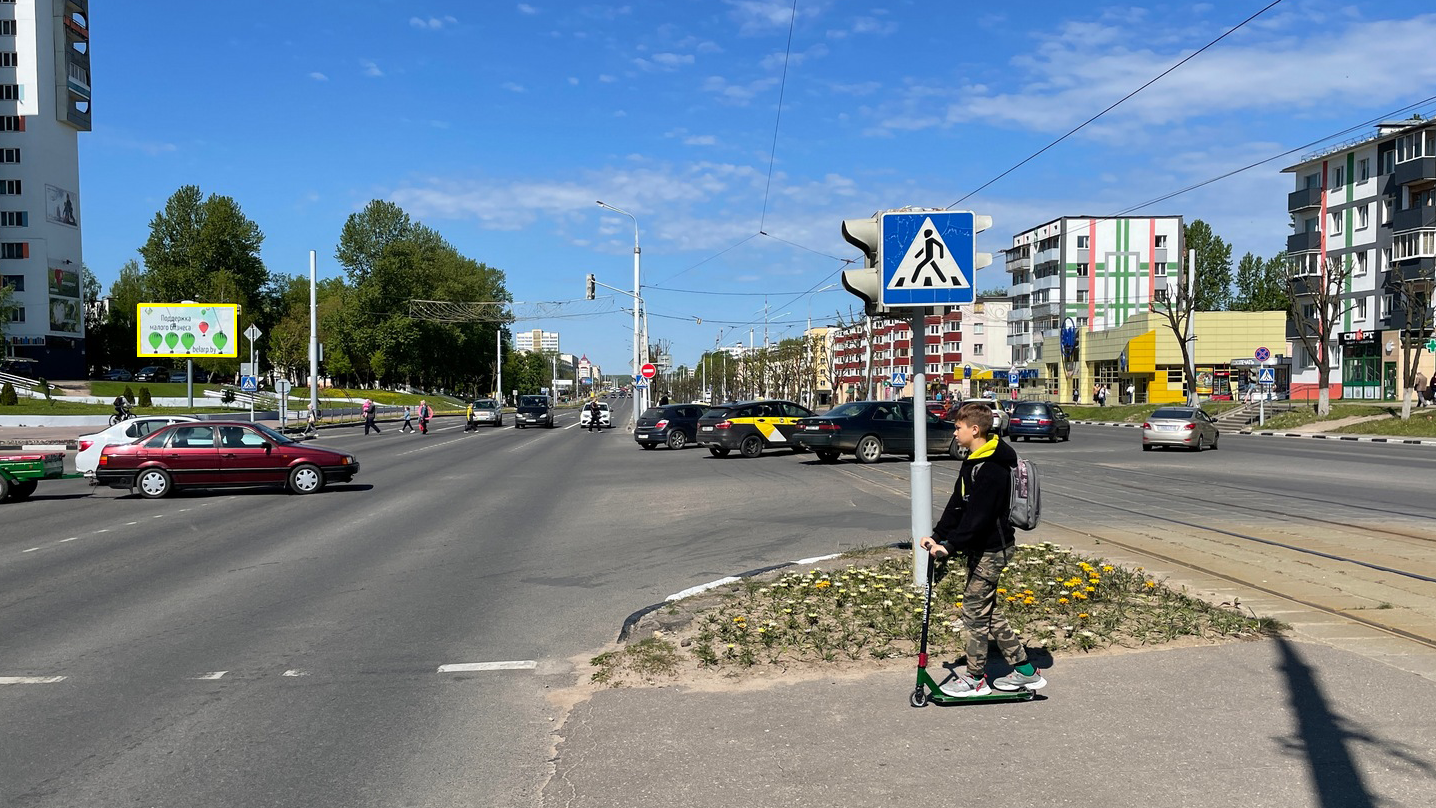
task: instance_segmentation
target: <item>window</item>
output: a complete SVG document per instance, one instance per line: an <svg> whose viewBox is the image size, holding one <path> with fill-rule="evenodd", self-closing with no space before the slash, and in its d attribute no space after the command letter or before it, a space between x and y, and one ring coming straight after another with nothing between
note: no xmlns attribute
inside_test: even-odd
<svg viewBox="0 0 1436 808"><path fill-rule="evenodd" d="M18 54L14 52L0 52L0 67L17 67L19 63Z"/></svg>
<svg viewBox="0 0 1436 808"><path fill-rule="evenodd" d="M1370 158L1363 158L1357 162L1358 181L1367 181L1370 177Z"/></svg>
<svg viewBox="0 0 1436 808"><path fill-rule="evenodd" d="M1353 311L1357 320L1364 321L1367 316L1367 299L1364 297L1354 299L1354 304Z"/></svg>
<svg viewBox="0 0 1436 808"><path fill-rule="evenodd" d="M1394 298L1393 294L1388 293L1383 295L1381 299L1381 308L1378 314L1379 319L1389 317L1393 310Z"/></svg>
<svg viewBox="0 0 1436 808"><path fill-rule="evenodd" d="M20 150L17 148L4 148L0 150L0 163L12 163L16 164L20 163Z"/></svg>
<svg viewBox="0 0 1436 808"><path fill-rule="evenodd" d="M1344 185L1344 166L1335 166L1332 171L1332 188L1338 188Z"/></svg>
<svg viewBox="0 0 1436 808"><path fill-rule="evenodd" d="M1080 327L1085 327L1089 325L1089 318L1084 316L1085 317L1077 317L1077 325Z"/></svg>
<svg viewBox="0 0 1436 808"><path fill-rule="evenodd" d="M29 257L28 242L8 242L6 243L0 243L0 259L23 259Z"/></svg>
<svg viewBox="0 0 1436 808"><path fill-rule="evenodd" d="M974 356L984 356L984 343L975 343L973 346L973 352L972 350Z"/></svg>
<svg viewBox="0 0 1436 808"><path fill-rule="evenodd" d="M1436 230L1424 230L1398 235L1393 240L1393 260L1400 261L1415 258L1436 256Z"/></svg>
<svg viewBox="0 0 1436 808"><path fill-rule="evenodd" d="M1089 273L1089 268L1086 264L1082 264L1077 266L1076 271L1076 277L1087 277Z"/></svg>
<svg viewBox="0 0 1436 808"><path fill-rule="evenodd" d="M1362 251L1355 254L1355 262L1354 275L1359 277L1367 274L1369 267L1369 253L1366 251Z"/></svg>
<svg viewBox="0 0 1436 808"><path fill-rule="evenodd" d="M1357 229L1366 229L1369 225L1369 205L1362 205L1357 210Z"/></svg>
<svg viewBox="0 0 1436 808"><path fill-rule="evenodd" d="M22 116L0 116L0 131L25 131L25 118Z"/></svg>
<svg viewBox="0 0 1436 808"><path fill-rule="evenodd" d="M17 25L15 20L0 20L0 36L13 36L17 35Z"/></svg>
<svg viewBox="0 0 1436 808"><path fill-rule="evenodd" d="M1385 174L1393 173L1394 169L1394 158L1395 154L1394 150L1390 150L1383 153L1379 156L1380 166L1380 173Z"/></svg>
<svg viewBox="0 0 1436 808"><path fill-rule="evenodd" d="M25 275L16 275L6 275L0 276L0 286L7 287L15 292L25 292Z"/></svg>
<svg viewBox="0 0 1436 808"><path fill-rule="evenodd" d="M1169 385L1181 385L1185 384L1185 380L1184 371L1180 370L1167 370L1167 381Z"/></svg>
<svg viewBox="0 0 1436 808"><path fill-rule="evenodd" d="M22 192L22 180L0 180L0 195L20 195Z"/></svg>
<svg viewBox="0 0 1436 808"><path fill-rule="evenodd" d="M1166 302L1168 299L1168 290L1165 288L1160 288L1153 291L1153 301L1158 302Z"/></svg>
<svg viewBox="0 0 1436 808"><path fill-rule="evenodd" d="M936 336L941 334L941 324L929 324L927 328L927 334Z"/></svg>
<svg viewBox="0 0 1436 808"><path fill-rule="evenodd" d="M1331 226L1328 232L1332 235L1340 235L1342 232L1344 215L1342 211L1331 214Z"/></svg>
<svg viewBox="0 0 1436 808"><path fill-rule="evenodd" d="M1089 236L1085 235L1078 235L1076 238L1076 249L1089 249Z"/></svg>
<svg viewBox="0 0 1436 808"><path fill-rule="evenodd" d="M17 84L0 84L0 100L21 100L22 96L21 86Z"/></svg>
<svg viewBox="0 0 1436 808"><path fill-rule="evenodd" d="M0 227L28 227L28 212L22 211L0 211Z"/></svg>
<svg viewBox="0 0 1436 808"><path fill-rule="evenodd" d="M1164 234L1155 235L1155 245L1157 249L1166 248L1168 244L1168 236Z"/></svg>
<svg viewBox="0 0 1436 808"><path fill-rule="evenodd" d="M1084 303L1088 302L1088 290L1076 290L1076 302L1080 303Z"/></svg>
<svg viewBox="0 0 1436 808"><path fill-rule="evenodd" d="M972 324L972 333L979 336L985 334L985 324L980 322L976 322Z"/></svg>
<svg viewBox="0 0 1436 808"><path fill-rule="evenodd" d="M1394 202L1394 198L1390 197L1386 197L1382 202L1382 209L1381 224L1390 224L1393 218Z"/></svg>
<svg viewBox="0 0 1436 808"><path fill-rule="evenodd" d="M20 323L26 322L25 309L23 306L17 306L11 310L9 318L11 322Z"/></svg>

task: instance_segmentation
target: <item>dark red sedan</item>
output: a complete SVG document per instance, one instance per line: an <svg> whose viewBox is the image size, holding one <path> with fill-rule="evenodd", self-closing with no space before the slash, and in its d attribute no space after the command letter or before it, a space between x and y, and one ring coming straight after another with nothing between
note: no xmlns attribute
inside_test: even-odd
<svg viewBox="0 0 1436 808"><path fill-rule="evenodd" d="M114 488L136 490L146 498L162 498L176 488L199 488L268 485L283 486L295 494L315 493L331 482L348 482L359 472L358 458L343 452L299 443L263 425L241 422L194 422L173 424L128 445L108 447L100 457L95 475L97 483Z"/></svg>

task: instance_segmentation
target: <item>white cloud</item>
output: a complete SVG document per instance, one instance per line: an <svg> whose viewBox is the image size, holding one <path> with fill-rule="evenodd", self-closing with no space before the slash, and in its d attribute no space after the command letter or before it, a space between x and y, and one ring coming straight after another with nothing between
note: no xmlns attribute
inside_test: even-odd
<svg viewBox="0 0 1436 808"><path fill-rule="evenodd" d="M724 0L730 8L730 16L738 22L740 34L749 35L760 34L789 29L793 17L794 8L792 3L779 0ZM816 9L798 5L797 12L799 17L810 16L816 13Z"/></svg>
<svg viewBox="0 0 1436 808"><path fill-rule="evenodd" d="M522 13L528 15L534 15L539 13L539 9L527 3L519 3L517 6L517 10Z"/></svg>
<svg viewBox="0 0 1436 808"><path fill-rule="evenodd" d="M329 81L328 77L324 73L315 71L308 74L309 78L316 81Z"/></svg>
<svg viewBox="0 0 1436 808"><path fill-rule="evenodd" d="M383 77L385 74L377 65L373 60L361 60L360 64L363 69L363 75L370 77Z"/></svg>
<svg viewBox="0 0 1436 808"><path fill-rule="evenodd" d="M598 81L602 83L612 83L617 81L617 78L615 76L607 74L600 74L598 77Z"/></svg>
<svg viewBox="0 0 1436 808"><path fill-rule="evenodd" d="M746 84L734 84L720 76L711 76L705 80L702 86L703 90L716 94L725 101L737 105L747 105L756 95L777 86L779 79L775 77L769 77L755 80Z"/></svg>
<svg viewBox="0 0 1436 808"><path fill-rule="evenodd" d="M452 16L446 16L441 18L433 17L424 18L418 17L410 17L409 24L414 28L422 30L437 30L441 29L447 25L451 25L457 23L457 19Z"/></svg>
<svg viewBox="0 0 1436 808"><path fill-rule="evenodd" d="M829 48L821 42L803 51L795 52L787 55L786 59L789 66L797 66L812 58L820 58L829 54ZM766 70L781 70L784 65L785 53L781 52L774 52L763 58L759 66Z"/></svg>
<svg viewBox="0 0 1436 808"><path fill-rule="evenodd" d="M581 81L576 77L568 77L567 82L573 86L577 86Z"/></svg>
<svg viewBox="0 0 1436 808"><path fill-rule="evenodd" d="M682 142L686 145L705 146L717 145L717 138L711 135L691 135L684 138Z"/></svg>
<svg viewBox="0 0 1436 808"><path fill-rule="evenodd" d="M645 70L663 70L668 71L675 70L682 66L694 64L695 56L691 54L680 54L668 52L657 53L646 59L639 57L632 60L633 64Z"/></svg>
<svg viewBox="0 0 1436 808"><path fill-rule="evenodd" d="M511 92L519 93L523 93L527 91L526 87L517 83L511 81L509 82L504 82L501 86L502 88Z"/></svg>

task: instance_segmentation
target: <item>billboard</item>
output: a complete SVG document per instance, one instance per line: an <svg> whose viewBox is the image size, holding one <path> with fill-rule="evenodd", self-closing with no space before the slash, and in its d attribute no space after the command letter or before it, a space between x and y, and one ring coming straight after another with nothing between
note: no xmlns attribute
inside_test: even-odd
<svg viewBox="0 0 1436 808"><path fill-rule="evenodd" d="M60 268L51 268L48 277L49 292L53 295L75 298L80 297L80 284L79 273L72 270Z"/></svg>
<svg viewBox="0 0 1436 808"><path fill-rule="evenodd" d="M45 211L47 220L53 223L66 225L74 227L78 226L77 216L78 214L75 208L75 194L65 189L46 184L45 188L46 194L46 204Z"/></svg>
<svg viewBox="0 0 1436 808"><path fill-rule="evenodd" d="M49 299L50 305L50 330L53 331L77 334L81 333L81 309L79 300L52 297Z"/></svg>
<svg viewBox="0 0 1436 808"><path fill-rule="evenodd" d="M190 358L237 357L237 306L232 304L184 303L178 304L142 303L137 306L137 357L170 358Z"/></svg>

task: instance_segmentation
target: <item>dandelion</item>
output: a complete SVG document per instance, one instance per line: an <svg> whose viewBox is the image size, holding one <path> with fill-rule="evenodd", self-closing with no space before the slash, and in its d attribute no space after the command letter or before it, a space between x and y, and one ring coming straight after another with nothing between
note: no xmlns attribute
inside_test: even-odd
<svg viewBox="0 0 1436 808"><path fill-rule="evenodd" d="M1149 589L1156 587L1156 582L1150 580L1145 582L1145 587Z"/></svg>
<svg viewBox="0 0 1436 808"><path fill-rule="evenodd" d="M1102 572L1110 572L1114 570L1114 567L1111 565L1104 565L1100 568Z"/></svg>
<svg viewBox="0 0 1436 808"><path fill-rule="evenodd" d="M1005 588L998 588L996 591L997 594L1004 594L1008 592L1009 591Z"/></svg>
<svg viewBox="0 0 1436 808"><path fill-rule="evenodd" d="M733 622L737 623L741 623L746 621L746 617L740 615L733 618Z"/></svg>
<svg viewBox="0 0 1436 808"><path fill-rule="evenodd" d="M825 579L817 582L814 586L819 589L826 588L831 586L831 581Z"/></svg>
<svg viewBox="0 0 1436 808"><path fill-rule="evenodd" d="M1095 592L1096 588L1093 586L1088 586L1084 588L1086 592Z"/></svg>
<svg viewBox="0 0 1436 808"><path fill-rule="evenodd" d="M1067 598L1063 597L1058 599L1058 603L1062 605L1065 605L1069 603L1069 601Z"/></svg>
<svg viewBox="0 0 1436 808"><path fill-rule="evenodd" d="M1081 619L1086 619L1090 617L1089 613L1084 612L1078 614L1078 618Z"/></svg>
<svg viewBox="0 0 1436 808"><path fill-rule="evenodd" d="M1009 603L1013 603L1017 600L1014 596L1009 596L1005 598L1005 601Z"/></svg>
<svg viewBox="0 0 1436 808"><path fill-rule="evenodd" d="M1036 603L1035 599L1031 597L1027 597L1022 601L1024 605L1032 605Z"/></svg>

